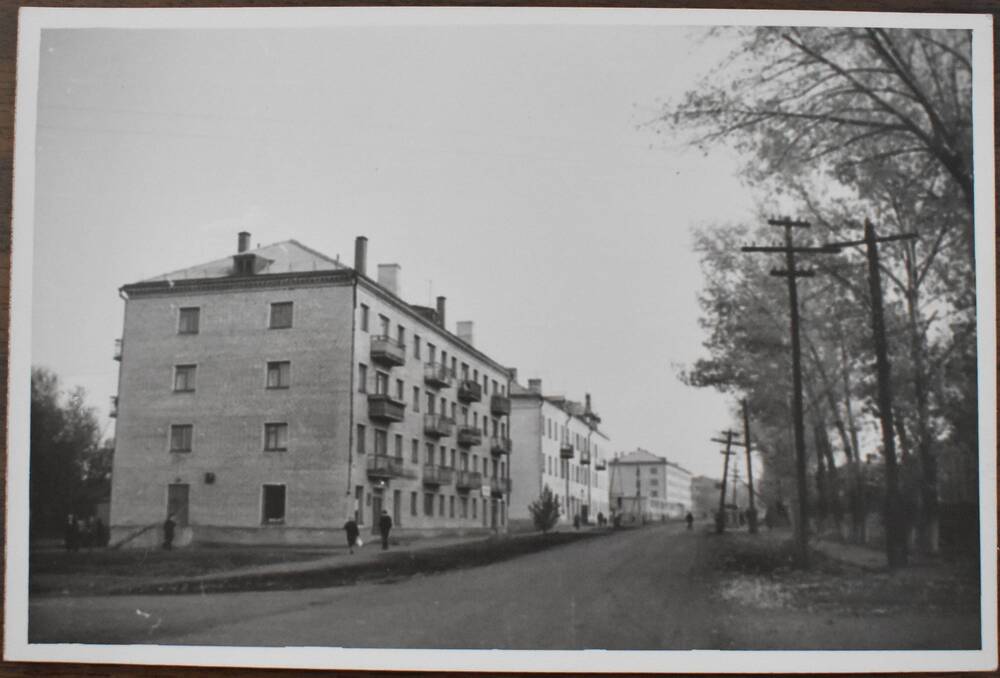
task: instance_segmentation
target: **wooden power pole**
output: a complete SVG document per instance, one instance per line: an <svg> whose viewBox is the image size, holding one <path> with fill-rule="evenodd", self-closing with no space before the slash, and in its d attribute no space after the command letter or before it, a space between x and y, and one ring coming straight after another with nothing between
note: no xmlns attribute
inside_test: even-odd
<svg viewBox="0 0 1000 678"><path fill-rule="evenodd" d="M747 471L749 492L748 525L749 534L757 534L757 515L755 505L753 473L751 454L751 443L749 419L749 409L747 399L742 399L742 408L744 431L744 445L746 456Z"/></svg>
<svg viewBox="0 0 1000 678"><path fill-rule="evenodd" d="M724 468L723 470L719 504L719 511L716 517L716 533L721 534L724 532L726 519L725 514L725 498L727 483L729 462L729 458L732 453L732 440L734 432L730 430L724 432L726 438L723 440L713 438L712 440L716 442L725 442L726 448L721 452L724 456Z"/></svg>

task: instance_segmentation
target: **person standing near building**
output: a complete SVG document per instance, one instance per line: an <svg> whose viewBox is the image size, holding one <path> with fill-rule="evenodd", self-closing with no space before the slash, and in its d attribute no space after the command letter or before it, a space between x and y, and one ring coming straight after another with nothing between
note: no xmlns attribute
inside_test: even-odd
<svg viewBox="0 0 1000 678"><path fill-rule="evenodd" d="M382 540L382 550L387 550L389 542L389 534L393 524L392 520L388 514L388 510L382 510L378 525Z"/></svg>
<svg viewBox="0 0 1000 678"><path fill-rule="evenodd" d="M687 526L687 530L693 530L693 525L694 519L693 515L690 511L686 513L685 519Z"/></svg>
<svg viewBox="0 0 1000 678"><path fill-rule="evenodd" d="M352 517L345 522L344 526L349 552L353 554L353 549L357 543L359 533L359 529L357 524Z"/></svg>
<svg viewBox="0 0 1000 678"><path fill-rule="evenodd" d="M163 546L164 550L171 550L173 542L176 523L173 520L171 515L168 515L163 525Z"/></svg>

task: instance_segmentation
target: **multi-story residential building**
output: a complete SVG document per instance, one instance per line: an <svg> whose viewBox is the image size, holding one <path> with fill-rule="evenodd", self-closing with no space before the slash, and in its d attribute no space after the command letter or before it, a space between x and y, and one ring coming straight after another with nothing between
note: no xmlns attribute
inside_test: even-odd
<svg viewBox="0 0 1000 678"><path fill-rule="evenodd" d="M509 370L473 346L471 322L458 323L457 334L445 329L445 298L438 297L436 309L408 304L400 297L398 264L379 265L377 281L367 277L367 238L356 239L354 269L291 240L256 249L249 248L249 234L240 233L236 255L123 287L124 329L116 354L120 362L111 516L113 540L149 544L160 538L158 527L170 514L177 525L177 541L310 542L341 541L343 524L350 516L371 529L384 508L398 529L427 532L505 527L510 489Z"/></svg>
<svg viewBox="0 0 1000 678"><path fill-rule="evenodd" d="M532 526L532 520L528 506L540 496L544 487L548 486L556 496L561 506L560 523L571 524L577 516L583 523L594 522L599 513L609 516L607 461L611 446L609 438L600 428L601 418L592 410L590 395L586 396L585 403L572 402L561 396L543 395L541 379L530 379L527 389L512 381L510 390L512 439L518 454L511 457L511 474L513 485L510 504L511 524L522 527Z"/></svg>
<svg viewBox="0 0 1000 678"><path fill-rule="evenodd" d="M613 510L626 516L626 520L664 520L684 517L692 507L691 484L692 474L681 466L641 448L634 451L616 456L610 462L610 501Z"/></svg>

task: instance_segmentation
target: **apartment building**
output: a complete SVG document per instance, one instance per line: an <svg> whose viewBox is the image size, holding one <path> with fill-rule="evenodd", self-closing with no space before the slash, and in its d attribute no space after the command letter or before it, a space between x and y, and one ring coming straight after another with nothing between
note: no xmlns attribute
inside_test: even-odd
<svg viewBox="0 0 1000 678"><path fill-rule="evenodd" d="M518 454L511 456L511 475L513 486L510 501L510 517L512 524L518 527L531 527L532 521L528 506L540 497L543 487L548 486L561 503L560 524L572 524L576 516L584 523L595 523L598 513L609 516L607 461L611 448L610 438L600 429L601 418L592 410L590 395L581 403L543 393L541 379L529 379L527 389L514 381L510 387L512 440Z"/></svg>
<svg viewBox="0 0 1000 678"><path fill-rule="evenodd" d="M377 280L367 275L367 238L357 237L353 269L292 240L251 250L248 233L240 233L235 255L123 287L124 327L115 358L120 360L111 514L112 540L140 544L156 543L164 518L174 516L178 545L193 541L267 543L340 543L344 521L353 516L364 529L373 529L382 509L389 511L397 530L426 533L506 528L510 492L510 370L474 347L472 322L459 322L455 334L445 328L445 297L433 308L405 303L400 295L400 266L378 265Z"/></svg>
<svg viewBox="0 0 1000 678"><path fill-rule="evenodd" d="M610 470L609 492L612 509L617 513L621 513L627 522L636 521L651 521L682 518L692 507L691 483L693 474L677 464L640 448L632 452L617 455L609 462Z"/></svg>

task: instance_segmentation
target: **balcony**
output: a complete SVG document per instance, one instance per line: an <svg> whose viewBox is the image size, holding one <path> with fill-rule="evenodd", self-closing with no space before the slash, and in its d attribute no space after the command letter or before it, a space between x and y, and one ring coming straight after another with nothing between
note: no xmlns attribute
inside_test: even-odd
<svg viewBox="0 0 1000 678"><path fill-rule="evenodd" d="M465 471L457 471L456 482L456 489L460 491L467 491L483 488L483 480L481 472Z"/></svg>
<svg viewBox="0 0 1000 678"><path fill-rule="evenodd" d="M405 345L389 336L383 335L371 336L370 347L370 356L372 361L381 365L391 367L404 365L406 361L406 354Z"/></svg>
<svg viewBox="0 0 1000 678"><path fill-rule="evenodd" d="M607 464L605 460L601 459L596 461L593 468L597 471L603 471L607 469Z"/></svg>
<svg viewBox="0 0 1000 678"><path fill-rule="evenodd" d="M407 476L402 458L392 457L385 455L374 455L368 458L367 465L367 474L369 478L379 480L387 480L394 477L400 478Z"/></svg>
<svg viewBox="0 0 1000 678"><path fill-rule="evenodd" d="M474 402L480 402L482 398L482 385L475 381L464 379L459 385L457 395L458 400L465 403Z"/></svg>
<svg viewBox="0 0 1000 678"><path fill-rule="evenodd" d="M581 450L580 458L579 463L581 465L591 465L591 456L589 451Z"/></svg>
<svg viewBox="0 0 1000 678"><path fill-rule="evenodd" d="M386 423L403 422L405 415L405 403L396 400L387 394L369 394L368 399L368 415L371 420Z"/></svg>
<svg viewBox="0 0 1000 678"><path fill-rule="evenodd" d="M467 426L461 426L458 430L457 440L458 444L464 446L481 445L482 441L482 433L479 429Z"/></svg>
<svg viewBox="0 0 1000 678"><path fill-rule="evenodd" d="M114 418L118 416L118 396L110 396L110 404L109 417Z"/></svg>
<svg viewBox="0 0 1000 678"><path fill-rule="evenodd" d="M573 459L575 451L573 446L571 444L567 444L563 443L560 448L560 459Z"/></svg>
<svg viewBox="0 0 1000 678"><path fill-rule="evenodd" d="M113 360L120 361L122 360L123 340L120 338L114 340Z"/></svg>
<svg viewBox="0 0 1000 678"><path fill-rule="evenodd" d="M496 394L491 397L490 406L491 414L495 416L506 416L510 415L511 409L511 404L510 399L506 396Z"/></svg>
<svg viewBox="0 0 1000 678"><path fill-rule="evenodd" d="M455 472L453 468L433 465L431 464L425 464L423 468L423 473L422 480L424 485L433 486L449 485L453 482Z"/></svg>
<svg viewBox="0 0 1000 678"><path fill-rule="evenodd" d="M432 387L441 388L446 388L452 386L454 379L454 375L445 365L438 363L426 363L424 373L425 382Z"/></svg>
<svg viewBox="0 0 1000 678"><path fill-rule="evenodd" d="M424 431L426 436L437 438L450 436L453 434L455 421L443 415L429 414L424 414Z"/></svg>
<svg viewBox="0 0 1000 678"><path fill-rule="evenodd" d="M496 497L499 497L510 493L511 489L511 483L510 478L500 478L494 477L490 479L490 484L491 494Z"/></svg>
<svg viewBox="0 0 1000 678"><path fill-rule="evenodd" d="M493 436L491 439L490 444L490 450L493 455L509 455L511 452L512 446L510 438Z"/></svg>

